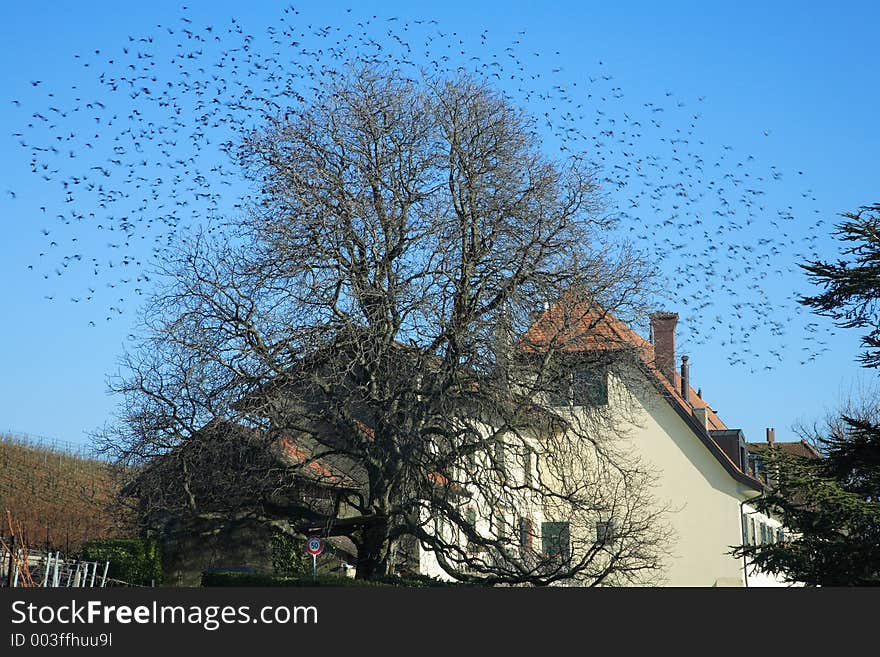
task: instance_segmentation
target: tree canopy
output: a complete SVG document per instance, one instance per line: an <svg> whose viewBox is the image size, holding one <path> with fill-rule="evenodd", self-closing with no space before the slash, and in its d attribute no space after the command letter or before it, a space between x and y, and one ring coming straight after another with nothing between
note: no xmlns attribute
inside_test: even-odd
<svg viewBox="0 0 880 657"><path fill-rule="evenodd" d="M643 318L652 283L652 270L627 245L613 242L594 173L577 154L555 159L544 154L534 121L488 84L465 75L408 77L386 67L356 65L343 70L311 102L294 101L240 143L238 160L254 191L250 207L237 220L234 240L200 233L187 240L164 272L164 283L148 308L142 345L127 355L116 389L126 400L121 422L105 432L105 445L125 461L143 464L165 459L161 477L140 479L142 517L156 521L157 511L201 517L247 513L292 533L312 531L352 542L359 577L372 578L411 564L414 545L454 579L487 583L522 583L643 581L659 570L667 536L659 507L652 502L652 474L616 441L626 423L626 404L609 403L608 373L625 377L633 346L606 337L603 349L570 357L562 340L524 346L522 336L547 304L564 300L568 312L553 326L560 336L594 329L609 312L630 322ZM211 446L225 443L215 435L227 426L231 468L257 445L294 444L298 458L282 460L284 475L274 487L261 476L250 489L241 477L214 477L207 471L222 465L201 453L208 426ZM300 470L310 475L311 496L298 496L295 515L280 501ZM161 487L171 471L178 482L159 496L143 492L145 484ZM236 491L205 490L206 484L233 480ZM256 455L246 463L279 463ZM356 486L339 486L340 472Z"/></svg>
<svg viewBox="0 0 880 657"><path fill-rule="evenodd" d="M840 259L834 262L824 261L809 261L802 266L814 283L824 289L819 295L802 297L801 302L819 314L831 318L842 328L868 328L869 332L861 339L866 350L861 359L864 367L875 368L880 366L880 274L880 204L874 204L843 215L846 220L837 225L836 234L845 247Z"/></svg>
<svg viewBox="0 0 880 657"><path fill-rule="evenodd" d="M870 419L843 415L828 422L816 439L822 455L818 458L791 454L778 448L768 447L762 450L761 457L768 472L772 473L770 490L754 502L755 509L778 516L785 528L787 538L782 542L745 546L738 551L739 556L745 554L758 569L780 575L786 581L818 586L880 585L880 428L876 414Z"/></svg>

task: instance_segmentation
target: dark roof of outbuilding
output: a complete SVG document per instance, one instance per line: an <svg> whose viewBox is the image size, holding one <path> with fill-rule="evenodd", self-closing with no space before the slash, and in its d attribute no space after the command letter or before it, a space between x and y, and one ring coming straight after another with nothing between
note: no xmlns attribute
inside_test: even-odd
<svg viewBox="0 0 880 657"><path fill-rule="evenodd" d="M775 441L771 444L766 442L747 443L747 448L750 453L756 454L772 446L780 449L792 455L810 458L820 458L821 456L817 450L805 440L801 439L800 441Z"/></svg>

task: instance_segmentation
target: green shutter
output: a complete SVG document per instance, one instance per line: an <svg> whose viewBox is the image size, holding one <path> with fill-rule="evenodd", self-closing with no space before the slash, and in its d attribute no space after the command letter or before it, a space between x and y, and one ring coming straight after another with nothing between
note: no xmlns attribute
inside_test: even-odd
<svg viewBox="0 0 880 657"><path fill-rule="evenodd" d="M519 522L520 534L520 548L524 550L532 550L533 532L533 524L531 520L527 518L520 518Z"/></svg>
<svg viewBox="0 0 880 657"><path fill-rule="evenodd" d="M505 444L500 440L495 443L495 466L501 474L506 474Z"/></svg>
<svg viewBox="0 0 880 657"><path fill-rule="evenodd" d="M473 532L476 532L476 521L477 523L476 510L470 507L466 511L466 517L467 523ZM470 551L474 551L476 548L476 543L468 536L467 545L467 549Z"/></svg>
<svg viewBox="0 0 880 657"><path fill-rule="evenodd" d="M542 525L542 550L546 557L555 561L564 562L569 559L570 549L569 522L544 522Z"/></svg>

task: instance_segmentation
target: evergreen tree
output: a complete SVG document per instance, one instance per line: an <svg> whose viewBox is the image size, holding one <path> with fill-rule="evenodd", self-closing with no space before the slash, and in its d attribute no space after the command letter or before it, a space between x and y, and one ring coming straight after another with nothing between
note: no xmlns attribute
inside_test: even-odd
<svg viewBox="0 0 880 657"><path fill-rule="evenodd" d="M820 295L800 298L801 303L812 308L817 314L831 318L842 328L866 328L870 331L861 340L866 349L861 359L864 366L870 368L880 367L880 203L860 208L857 212L843 214L845 221L837 225L835 234L846 245L838 262L810 261L802 266L814 283L825 289Z"/></svg>
<svg viewBox="0 0 880 657"><path fill-rule="evenodd" d="M795 455L770 445L762 451L761 457L772 476L769 490L753 505L760 511L773 514L781 520L788 533L785 541L744 547L736 551L739 557L745 554L752 564L760 570L777 574L787 581L822 586L880 585L880 424L876 415L872 419L843 415L826 426L827 436L817 439L823 458Z"/></svg>
<svg viewBox="0 0 880 657"><path fill-rule="evenodd" d="M761 455L772 476L769 491L756 502L757 510L777 515L791 533L784 542L742 547L734 552L739 556L745 555L758 569L780 575L788 581L825 586L880 585L880 405L877 400L868 400L856 408L846 409L830 420L822 431L811 437L822 455L820 459L796 455L769 446ZM867 368L880 367L880 203L843 215L846 220L838 225L836 233L845 246L838 262L811 261L802 265L814 283L824 288L822 294L801 298L801 303L810 307L818 314L832 318L840 327L869 329L862 339L865 350L860 362Z"/></svg>

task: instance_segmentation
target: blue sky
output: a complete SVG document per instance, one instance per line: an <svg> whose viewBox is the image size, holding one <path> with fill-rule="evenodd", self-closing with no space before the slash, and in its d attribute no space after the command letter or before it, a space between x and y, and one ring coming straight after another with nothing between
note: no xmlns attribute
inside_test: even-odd
<svg viewBox="0 0 880 657"><path fill-rule="evenodd" d="M647 126L663 107L663 125L634 141L635 157L620 159L619 149L600 162L614 178L613 163L626 168L643 155L672 163L671 139L694 123L687 156L705 161L706 171L691 182L697 187L750 173L760 179L765 208L743 223L747 208L733 200L735 216L712 215L719 198L700 200L680 220L664 223L662 213L675 212L668 206L630 208L624 201L628 190L611 198L626 214L620 231L656 256L670 283L667 295L657 303L681 314L679 351L691 356L691 378L729 426L743 428L749 440L762 440L764 427L775 425L779 438L790 438L794 421L816 419L856 382L872 379L857 367L858 335L834 331L828 321L809 316L791 301L792 294L812 291L794 265L807 238L817 254L832 258L836 248L828 233L838 214L880 200L876 156L880 149L876 120L880 58L874 37L880 11L873 3L745 3L561 2L543 6L539 3L347 3L297 3L297 20L304 26L335 26L348 33L367 21L370 34L380 42L408 21L433 19L446 40L482 58L513 48L540 89L564 86L571 97L587 93L585 117L574 123L598 150L608 118L637 117ZM157 35L154 52L171 56L174 42L161 42L159 25L183 28L181 4L157 1L148 3L4 3L0 11L3 89L0 93L0 278L2 285L0 428L79 442L111 418L116 401L106 394L106 381L132 331L145 283L136 282L142 270L120 262L118 236L57 220L72 211L56 180L46 181L29 171L30 152L19 143L34 144L33 114L71 105L77 95L116 106L97 78L108 58L118 61L131 36ZM246 32L261 33L282 14L277 3L192 2L186 12L193 25L227 25L233 16ZM58 155L59 167L77 165L85 155L106 159L106 152L73 142L76 159ZM93 126L84 114L55 124L79 133ZM102 216L84 197L76 201L78 214ZM531 101L526 109L540 115L553 101ZM98 276L82 264L93 257L103 265ZM131 251L148 264L149 248L132 246ZM111 263L133 273L118 277ZM175 74L166 63L160 74Z"/></svg>

